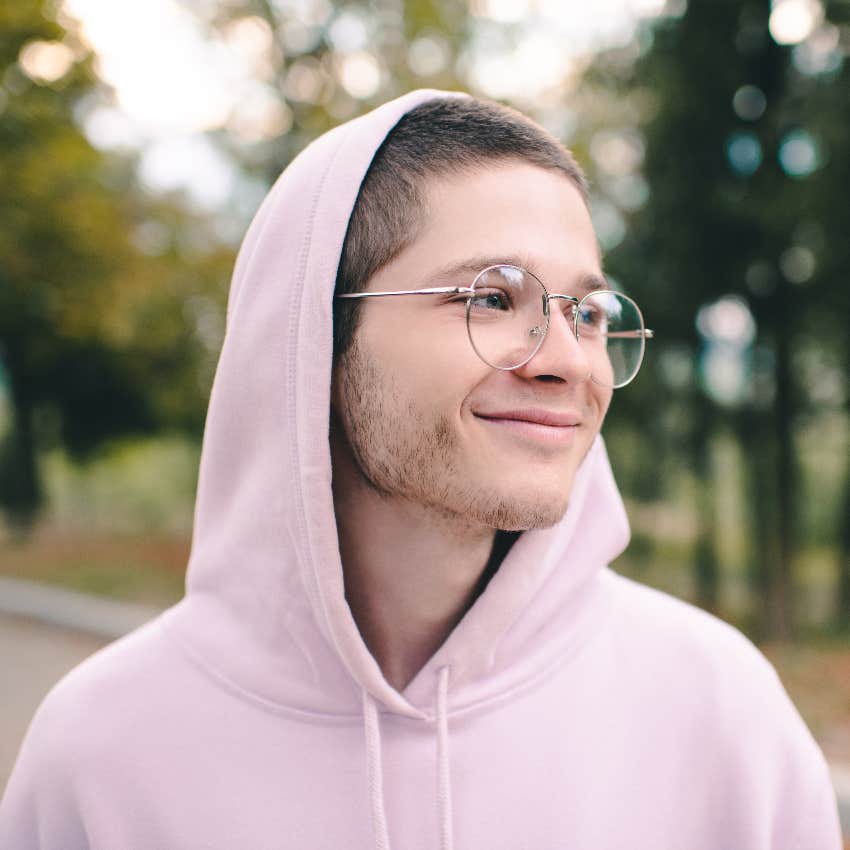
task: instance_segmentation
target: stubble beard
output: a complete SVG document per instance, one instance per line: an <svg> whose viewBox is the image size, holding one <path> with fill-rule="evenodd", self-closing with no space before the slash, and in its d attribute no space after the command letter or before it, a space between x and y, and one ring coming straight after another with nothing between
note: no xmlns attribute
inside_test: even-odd
<svg viewBox="0 0 850 850"><path fill-rule="evenodd" d="M442 413L431 413L417 404L414 398L404 395L392 377L383 371L377 361L359 347L356 338L349 350L340 357L339 371L346 436L363 483L384 499L400 498L427 507L438 522L475 528L483 527L507 531L519 531L553 526L562 518L567 506L566 498L550 499L501 492L491 483L475 482L462 468L464 451L448 417Z"/></svg>

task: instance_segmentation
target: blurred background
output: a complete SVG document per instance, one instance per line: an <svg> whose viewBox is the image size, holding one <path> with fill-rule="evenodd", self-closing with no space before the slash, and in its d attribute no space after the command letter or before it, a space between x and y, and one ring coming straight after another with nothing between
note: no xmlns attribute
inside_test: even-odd
<svg viewBox="0 0 850 850"><path fill-rule="evenodd" d="M458 88L506 102L533 116L573 149L591 178L593 217L613 282L638 300L655 334L638 380L616 395L604 432L633 526L633 543L614 569L708 609L742 629L767 653L832 764L850 764L850 286L850 2L846 0L468 0L123 0L18 0L0 7L0 576L157 608L182 596L204 415L223 332L228 281L241 236L272 181L300 149L321 132L415 86ZM23 664L10 630L0 660L0 684ZM26 664L54 669L36 653Z"/></svg>

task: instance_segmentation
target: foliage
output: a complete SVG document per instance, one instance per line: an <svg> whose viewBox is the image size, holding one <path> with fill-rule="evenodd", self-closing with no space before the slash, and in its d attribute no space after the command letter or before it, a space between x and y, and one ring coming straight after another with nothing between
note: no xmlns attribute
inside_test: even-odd
<svg viewBox="0 0 850 850"><path fill-rule="evenodd" d="M776 44L769 31L770 3L724 1L689 3L683 15L662 17L644 33L646 48L636 62L623 61L622 50L602 55L587 80L621 99L645 103L637 125L645 155L641 171L648 188L647 202L635 211L624 210L628 223L625 240L608 254L608 270L633 281L639 300L652 304L652 323L658 332L652 353L662 367L682 359L696 366L690 377L662 368L660 391L644 386L630 400L656 410L658 446L674 420L693 468L705 476L698 561L703 600L711 607L717 593L715 501L712 497L711 442L715 433L732 430L741 444L747 472L753 586L765 599L763 631L786 637L793 627L794 554L799 544L800 480L795 438L806 418L831 414L846 398L847 239L848 209L837 187L847 181L848 76L839 45L817 65L805 49ZM718 343L699 331L694 320L701 308L733 295L755 321L756 337L743 343L738 356L748 379L743 393L726 398L713 391L706 372L706 351ZM832 4L822 31L835 34L839 4ZM788 152L803 156L796 164Z"/></svg>
<svg viewBox="0 0 850 850"><path fill-rule="evenodd" d="M696 539L696 599L717 610L728 492L747 489L739 514L748 524L752 591L765 604L764 633L787 634L793 626L797 551L837 549L844 597L837 613L850 619L850 471L839 457L829 483L810 485L824 468L823 445L840 445L848 420L848 289L842 278L850 265L849 210L840 190L850 179L849 6L840 0L824 2L825 20L810 39L797 47L780 45L769 35L769 0L690 0L640 27L632 43L600 54L578 86L568 80L521 106L564 137L591 173L594 212L609 275L638 299L656 333L640 380L618 394L605 426L608 446L627 496L645 505L666 498L676 500L674 515L695 517L676 541ZM150 197L137 185L135 156L95 149L81 129L88 104L110 99L85 43L36 0L23 0L0 9L0 166L5 177L0 193L0 390L6 375L13 425L0 452L0 505L24 529L32 522L41 499L36 455L62 445L82 459L119 434L170 429L198 436L223 328L224 300L234 252L220 241L220 218L191 211L180 195ZM237 191L258 199L298 151L328 128L413 87L469 88L471 44L513 47L525 23L507 24L501 39L476 41L483 31L463 0L181 0L214 42L251 35L255 109L245 100L209 135L241 175ZM694 324L701 309L731 295L753 320L757 334L738 351L744 388L726 397L712 389L707 358L713 344ZM63 44L74 57L66 71L48 80L26 71L27 50L38 41ZM731 439L738 469L731 489L717 451ZM794 138L798 155L815 150L813 164L802 169L782 160ZM803 503L838 491L846 477L839 510ZM801 460L807 433L831 436Z"/></svg>
<svg viewBox="0 0 850 850"><path fill-rule="evenodd" d="M223 300L222 280L232 260L231 252L216 247L188 257L179 252L178 235L197 223L175 200L149 198L136 188L132 159L95 150L76 123L79 107L99 86L86 45L43 14L41 2L22 0L0 10L0 67L3 120L0 126L0 255L0 356L11 402L11 426L0 449L0 502L12 523L25 532L40 507L42 492L35 458L38 450L60 442L78 457L85 457L106 439L122 433L149 432L170 423L199 432L209 376L201 369L207 356L183 304L191 296ZM167 235L155 257L139 248L137 234L154 221ZM49 62L32 51L58 51L68 70L55 78Z"/></svg>

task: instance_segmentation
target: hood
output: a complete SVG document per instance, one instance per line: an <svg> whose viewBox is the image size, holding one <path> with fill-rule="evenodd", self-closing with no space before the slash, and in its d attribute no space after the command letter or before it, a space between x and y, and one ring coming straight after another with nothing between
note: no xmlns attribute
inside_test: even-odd
<svg viewBox="0 0 850 850"><path fill-rule="evenodd" d="M362 639L346 601L332 498L329 432L332 343L332 298L340 255L351 211L369 164L387 134L404 113L425 100L464 95L420 89L330 131L308 146L277 179L249 228L237 258L228 302L226 330L206 421L185 598L165 615L164 625L211 675L244 694L309 715L363 715L364 703L413 718L432 719L437 682L451 681L445 711L464 711L534 680L599 627L606 609L598 575L628 542L628 524L600 436L576 473L568 511L556 527L521 533L492 580L439 650L401 693L389 684Z"/></svg>

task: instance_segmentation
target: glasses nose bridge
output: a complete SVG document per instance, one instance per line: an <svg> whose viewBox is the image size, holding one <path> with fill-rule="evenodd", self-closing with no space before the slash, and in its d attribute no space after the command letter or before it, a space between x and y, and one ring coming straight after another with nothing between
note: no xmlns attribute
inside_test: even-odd
<svg viewBox="0 0 850 850"><path fill-rule="evenodd" d="M570 382L581 383L591 378L591 366L588 353L580 343L575 324L575 310L581 299L567 295L547 292L543 297L547 318L544 339L539 340L538 348L527 362L537 362L538 368L550 370L552 374L567 376ZM549 302L554 301L566 301L572 308L572 312L568 314L565 309L556 309L553 316L549 309ZM554 340L552 332L560 318L564 320L565 325L557 329L558 341ZM539 356L546 358L546 364L541 363ZM539 354L546 348L549 353ZM565 343L566 349L562 347Z"/></svg>
<svg viewBox="0 0 850 850"><path fill-rule="evenodd" d="M575 313L575 309L580 302L580 299L573 296L557 293L546 293L544 297L545 297L546 306L548 311L549 302L553 300L562 300L567 302L573 307L573 314L570 318L574 319Z"/></svg>

